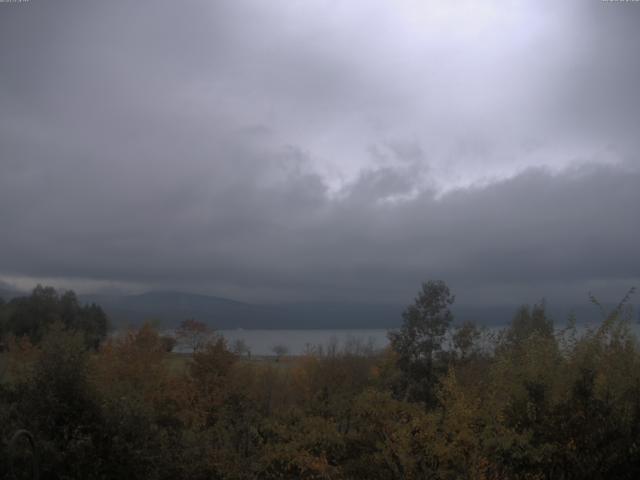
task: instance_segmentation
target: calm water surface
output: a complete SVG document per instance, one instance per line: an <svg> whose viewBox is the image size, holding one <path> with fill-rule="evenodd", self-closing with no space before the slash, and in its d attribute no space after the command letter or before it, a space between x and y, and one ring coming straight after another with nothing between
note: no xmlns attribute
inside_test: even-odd
<svg viewBox="0 0 640 480"><path fill-rule="evenodd" d="M337 330L333 329L323 330L251 330L235 329L233 330L221 330L217 332L225 337L231 348L236 340L243 340L254 355L273 355L273 347L277 345L284 345L292 355L299 355L304 353L308 348L320 345L324 348L335 344L339 350L351 342L359 342L363 345L370 345L375 349L382 349L388 344L387 329Z"/></svg>
<svg viewBox="0 0 640 480"><path fill-rule="evenodd" d="M303 354L311 348L320 346L325 349L333 345L340 350L350 344L358 343L362 346L367 346L376 350L382 349L387 346L389 342L387 336L389 329L265 329L230 329L215 331L226 339L230 348L233 348L235 341L242 340L250 350L252 355L262 356L267 355L274 355L273 347L278 346L285 346L288 355L298 355ZM486 334L497 335L505 326L492 326L485 329ZM594 328L598 325L578 325L578 335L583 334L587 327ZM636 323L630 326L638 338L640 338L640 326ZM175 351L182 351L181 347L177 347Z"/></svg>

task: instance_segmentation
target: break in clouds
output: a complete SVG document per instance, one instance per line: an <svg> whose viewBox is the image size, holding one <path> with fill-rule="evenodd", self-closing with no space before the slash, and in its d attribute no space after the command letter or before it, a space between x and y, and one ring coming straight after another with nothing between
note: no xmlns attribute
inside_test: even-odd
<svg viewBox="0 0 640 480"><path fill-rule="evenodd" d="M82 290L171 288L260 301L307 300L407 301L423 279L446 279L463 303L533 302L542 296L583 300L590 289L614 301L640 279L640 163L639 159L640 9L637 4L593 1L470 2L386 1L53 2L35 1L0 6L0 278L19 287L41 280Z"/></svg>

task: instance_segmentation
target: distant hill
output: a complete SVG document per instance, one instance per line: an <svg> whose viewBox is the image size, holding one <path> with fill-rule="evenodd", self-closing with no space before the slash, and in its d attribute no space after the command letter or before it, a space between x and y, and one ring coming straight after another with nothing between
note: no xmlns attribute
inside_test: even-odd
<svg viewBox="0 0 640 480"><path fill-rule="evenodd" d="M92 302L96 303L102 307L116 325L138 325L148 320L158 321L163 325L170 327L187 318L194 318L213 325L220 321L225 324L232 322L239 322L244 323L259 313L255 308L248 304L216 297L178 292L170 292L158 291L135 295L80 295L80 300L87 303Z"/></svg>
<svg viewBox="0 0 640 480"><path fill-rule="evenodd" d="M16 290L8 289L4 288L0 288L0 298L5 299L3 300L7 301L13 298L21 296L26 295L26 293Z"/></svg>
<svg viewBox="0 0 640 480"><path fill-rule="evenodd" d="M253 328L387 328L397 326L399 322L401 307L385 305L339 304L317 303L294 303L274 305L251 304L224 298L180 292L162 291L154 291L138 295L80 295L80 300L86 303L95 302L105 310L116 326L131 325L138 325L147 320L159 321L162 326L171 327L188 318L194 318L209 324L216 329Z"/></svg>
<svg viewBox="0 0 640 480"><path fill-rule="evenodd" d="M137 295L78 295L81 302L98 304L105 310L115 327L138 326L149 320L155 321L165 328L174 328L184 319L193 318L206 323L216 329L357 329L398 328L402 322L401 314L406 305L313 302L272 304L253 304L220 297L172 291L152 291ZM513 306L474 306L454 305L453 310L455 322L472 321L479 325L496 326L506 325L512 319L517 307ZM563 325L572 311L580 323L598 323L601 319L596 307L586 303L575 307L550 305L547 311L557 326ZM7 300L27 293L0 287L0 298ZM640 318L636 307L636 318Z"/></svg>
<svg viewBox="0 0 640 480"><path fill-rule="evenodd" d="M404 305L308 302L304 303L284 303L276 305L252 304L219 297L171 291L153 291L138 295L81 295L80 300L84 302L95 302L104 308L115 326L139 325L148 320L158 321L162 327L173 328L184 319L193 318L204 322L217 329L341 329L398 328L402 321L401 315ZM485 306L481 307L454 305L453 310L456 322L470 320L480 325L496 326L505 325L512 319L517 307L513 306ZM589 303L575 307L567 306L549 306L548 313L558 326L564 324L570 313L575 313L580 323L591 323L600 321L599 312Z"/></svg>

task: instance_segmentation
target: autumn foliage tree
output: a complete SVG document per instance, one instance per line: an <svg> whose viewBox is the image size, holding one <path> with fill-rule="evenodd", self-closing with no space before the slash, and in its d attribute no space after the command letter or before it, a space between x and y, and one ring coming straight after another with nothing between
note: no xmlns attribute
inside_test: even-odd
<svg viewBox="0 0 640 480"><path fill-rule="evenodd" d="M193 319L186 319L181 322L175 332L177 340L179 344L188 348L191 352L195 352L204 347L212 334L212 332L208 326L204 323Z"/></svg>

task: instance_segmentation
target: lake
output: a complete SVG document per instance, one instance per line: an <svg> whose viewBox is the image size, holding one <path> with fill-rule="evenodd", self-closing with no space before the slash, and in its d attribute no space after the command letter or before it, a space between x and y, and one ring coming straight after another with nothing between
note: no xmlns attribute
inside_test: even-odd
<svg viewBox="0 0 640 480"><path fill-rule="evenodd" d="M237 340L243 340L253 355L263 356L268 355L274 355L273 346L285 346L289 355L301 355L308 351L310 347L322 346L325 350L328 346L335 345L339 350L350 344L358 343L362 346L367 346L377 350L382 349L387 346L389 342L387 336L389 329L237 329L223 329L215 331L227 340L230 349L234 344ZM484 331L490 336L498 334L505 326L486 326ZM587 328L596 328L598 324L593 323L577 325L579 335L584 334ZM637 337L640 337L640 325L632 322L631 328ZM485 339L486 343L485 348L489 347L490 341ZM178 346L175 351L185 351ZM558 330L563 326L556 326ZM172 334L169 330L166 334Z"/></svg>
<svg viewBox="0 0 640 480"><path fill-rule="evenodd" d="M370 345L375 349L382 349L388 344L387 329L355 329L351 330L333 329L305 329L277 330L232 329L216 331L227 340L229 346L233 347L234 341L243 340L250 350L252 355L273 355L273 346L282 345L286 347L291 355L301 355L310 347L320 346L324 348L335 343L339 349L350 343L359 342L363 345Z"/></svg>

